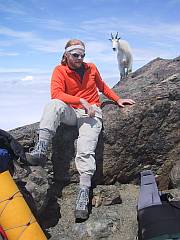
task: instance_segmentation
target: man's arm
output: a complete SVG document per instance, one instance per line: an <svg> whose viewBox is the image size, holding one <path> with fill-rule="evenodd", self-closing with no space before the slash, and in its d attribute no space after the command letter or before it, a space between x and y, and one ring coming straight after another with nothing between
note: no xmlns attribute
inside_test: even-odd
<svg viewBox="0 0 180 240"><path fill-rule="evenodd" d="M108 98L116 102L117 102L118 106L120 107L124 107L126 105L131 105L135 103L136 102L131 99L123 99L118 96L114 91L107 86L107 85L102 79L99 72L96 67L96 80L97 86L100 91L101 92Z"/></svg>

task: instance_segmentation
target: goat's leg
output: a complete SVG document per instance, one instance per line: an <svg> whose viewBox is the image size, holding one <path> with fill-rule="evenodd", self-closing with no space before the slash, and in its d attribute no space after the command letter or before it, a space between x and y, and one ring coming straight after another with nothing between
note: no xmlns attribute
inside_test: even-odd
<svg viewBox="0 0 180 240"><path fill-rule="evenodd" d="M127 72L128 74L132 72L132 61L133 63L132 55L129 59L127 68Z"/></svg>
<svg viewBox="0 0 180 240"><path fill-rule="evenodd" d="M119 67L120 73L120 79L121 79L125 77L125 68L122 63L121 65L120 63Z"/></svg>
<svg viewBox="0 0 180 240"><path fill-rule="evenodd" d="M128 68L125 68L125 77L127 77L129 72L128 73Z"/></svg>
<svg viewBox="0 0 180 240"><path fill-rule="evenodd" d="M127 70L127 75L131 73L132 71L132 65L128 67Z"/></svg>

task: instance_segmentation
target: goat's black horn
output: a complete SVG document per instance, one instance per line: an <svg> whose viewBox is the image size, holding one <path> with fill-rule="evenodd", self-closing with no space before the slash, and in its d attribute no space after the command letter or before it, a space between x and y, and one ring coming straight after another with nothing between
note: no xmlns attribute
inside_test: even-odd
<svg viewBox="0 0 180 240"><path fill-rule="evenodd" d="M116 40L118 37L118 31L115 37Z"/></svg>
<svg viewBox="0 0 180 240"><path fill-rule="evenodd" d="M114 38L112 32L111 35L112 40Z"/></svg>

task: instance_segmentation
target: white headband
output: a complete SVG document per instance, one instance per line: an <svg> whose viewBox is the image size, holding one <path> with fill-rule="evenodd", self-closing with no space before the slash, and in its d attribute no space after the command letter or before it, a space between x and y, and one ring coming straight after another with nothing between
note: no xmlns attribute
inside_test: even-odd
<svg viewBox="0 0 180 240"><path fill-rule="evenodd" d="M71 50L79 49L85 51L85 50L84 46L80 45L73 45L71 46L66 48L65 51L68 52L73 51Z"/></svg>

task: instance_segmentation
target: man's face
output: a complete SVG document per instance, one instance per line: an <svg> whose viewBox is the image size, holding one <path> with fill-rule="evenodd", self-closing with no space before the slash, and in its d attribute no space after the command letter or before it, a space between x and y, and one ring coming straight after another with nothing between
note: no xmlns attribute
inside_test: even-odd
<svg viewBox="0 0 180 240"><path fill-rule="evenodd" d="M67 62L68 66L72 69L75 69L80 68L83 62L83 60L85 55L84 51L79 50L77 49L78 50L74 50L70 52L65 53L68 55L66 55L67 57Z"/></svg>

